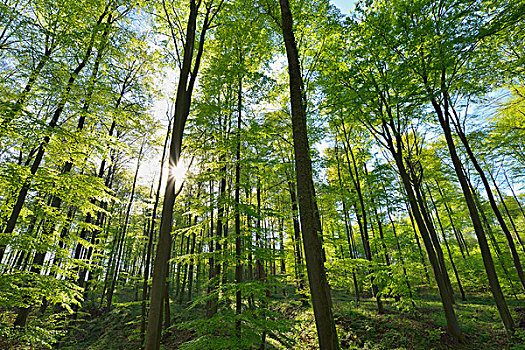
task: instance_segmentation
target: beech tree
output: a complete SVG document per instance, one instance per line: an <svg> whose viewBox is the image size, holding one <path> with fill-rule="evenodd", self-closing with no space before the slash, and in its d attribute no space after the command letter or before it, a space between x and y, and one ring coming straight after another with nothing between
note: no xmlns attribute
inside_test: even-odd
<svg viewBox="0 0 525 350"><path fill-rule="evenodd" d="M519 329L525 281L523 269L525 208L523 189L523 3L519 1L360 1L347 9L330 1L162 0L147 2L44 0L1 0L0 9L0 347L11 348L255 349L276 348L437 348L465 346L492 349L522 345Z"/></svg>

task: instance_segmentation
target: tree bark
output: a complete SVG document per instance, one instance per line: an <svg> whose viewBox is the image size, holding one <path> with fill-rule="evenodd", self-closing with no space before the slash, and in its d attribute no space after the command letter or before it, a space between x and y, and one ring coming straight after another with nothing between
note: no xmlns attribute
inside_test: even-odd
<svg viewBox="0 0 525 350"><path fill-rule="evenodd" d="M171 118L168 122L167 131L164 143L162 156L161 157L161 165L157 189L155 195L155 200L151 216L148 237L146 257L144 271L142 292L141 315L141 325L140 329L141 335L141 348L144 348L145 333L146 325L146 303L148 296L148 284L150 273L151 258L152 254L153 241L155 237L155 231L157 210L160 198L160 194L162 183L164 168L163 166L165 159L170 134L171 124Z"/></svg>
<svg viewBox="0 0 525 350"><path fill-rule="evenodd" d="M320 348L326 350L339 348L338 339L332 312L332 304L330 292L323 261L321 243L318 231L321 225L315 203L315 194L312 176L312 167L309 152L306 117L306 101L299 60L299 56L293 31L293 19L288 0L280 0L282 27L287 56L290 85L290 92L296 173L297 188L299 196L299 205L301 226L311 294Z"/></svg>
<svg viewBox="0 0 525 350"><path fill-rule="evenodd" d="M190 111L192 93L197 76L204 48L205 35L213 19L220 9L223 0L212 14L212 2L208 5L198 41L198 49L194 59L197 23L201 1L191 0L184 44L184 51L182 65L180 73L175 104L174 122L170 146L170 150L168 179L166 183L161 222L159 233L159 240L155 259L151 292L150 310L148 316L148 322L145 345L145 350L158 350L160 346L161 320L161 314L164 286L167 275L167 263L170 257L172 239L171 235L174 203L176 198L175 187L175 180L172 170L176 168L181 155L183 131Z"/></svg>
<svg viewBox="0 0 525 350"><path fill-rule="evenodd" d="M501 289L494 265L492 257L479 215L463 171L461 161L456 151L456 147L452 135L450 125L450 117L448 111L448 102L446 98L443 110L435 98L431 98L432 104L436 113L444 134L455 171L461 186L462 191L468 208L475 233L477 237L490 287L492 293L501 318L506 330L509 335L513 333L514 323ZM444 76L442 79L444 85Z"/></svg>
<svg viewBox="0 0 525 350"><path fill-rule="evenodd" d="M118 251L114 271L113 273L111 285L109 289L107 297L106 312L111 311L113 293L118 279L119 272L119 268L121 260L125 241L125 237L127 230L135 193L136 188L136 184L138 177L138 173L140 165L142 158L142 154L145 142L145 138L142 142L141 147L139 151L135 173L133 181L132 188L126 211L125 216L124 224L122 228L120 239L118 243Z"/></svg>
<svg viewBox="0 0 525 350"><path fill-rule="evenodd" d="M455 127L457 133L466 150L469 157L480 177L484 186L491 207L506 238L510 250L514 265L524 291L525 291L525 276L515 244L511 233L498 207L487 178L484 172L476 158L472 150L465 134L459 124L459 120L455 120L450 118ZM495 180L490 172L489 173L496 186ZM458 117L453 109L455 118L458 119ZM445 111L446 115L449 112ZM507 325L506 328L508 330Z"/></svg>

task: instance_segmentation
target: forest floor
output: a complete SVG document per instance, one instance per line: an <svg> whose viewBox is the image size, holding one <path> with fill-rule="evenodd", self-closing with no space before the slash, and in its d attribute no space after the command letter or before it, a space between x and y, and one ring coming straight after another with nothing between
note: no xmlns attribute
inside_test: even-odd
<svg viewBox="0 0 525 350"><path fill-rule="evenodd" d="M455 307L458 320L467 340L465 345L455 343L445 331L446 324L439 299L428 293L414 300L416 308L400 311L391 298L384 302L385 313L381 315L377 313L375 301L371 299L362 299L357 306L353 296L341 291L333 291L334 315L343 349L505 349L517 350L525 348L525 304L509 298L508 303L517 325L516 336L509 341L506 337L496 309L488 294L468 295L466 303L458 300ZM112 311L104 314L94 309L85 315L84 321L75 325L55 348L65 350L113 350L140 349L139 343L140 313L141 307L140 302L117 303ZM317 349L316 330L311 308L301 306L299 301L284 298L280 296L273 305L275 314L292 325L287 335L283 337L268 335L266 349ZM204 317L204 308L197 307L189 310L174 304L171 313L174 325L169 333L163 337L162 350L185 348L185 344L196 338L195 331L182 328L179 324ZM276 340L277 338L292 340L296 345L284 345ZM120 296L121 300L127 297L132 298L130 292Z"/></svg>

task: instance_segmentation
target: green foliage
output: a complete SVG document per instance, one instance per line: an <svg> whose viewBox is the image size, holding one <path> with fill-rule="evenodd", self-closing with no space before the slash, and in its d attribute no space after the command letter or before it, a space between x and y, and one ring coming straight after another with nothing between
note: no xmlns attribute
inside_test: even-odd
<svg viewBox="0 0 525 350"><path fill-rule="evenodd" d="M521 233L525 218L523 194L524 54L523 1L360 1L351 15L344 17L327 0L291 1L307 99L308 126L327 275L335 295L336 322L343 348L443 348L455 346L447 336L432 273L418 227L413 221L394 154L401 151L413 183L418 178L429 215L438 235L455 292L459 291L451 266L455 266L469 302L456 304L459 323L473 346L519 348L523 335L518 329L512 342L504 341L494 307L484 295L488 290L482 256L434 109L436 104L458 119L477 158L504 194L498 204ZM182 62L188 3L181 1L125 2L121 1L1 0L0 9L0 347L50 348L60 341L69 349L122 347L139 349L143 283L147 291L152 279L143 281L146 265L153 266L163 193L158 168L165 132L160 113L173 118L173 85ZM260 346L264 333L268 348L308 349L318 346L312 312L299 301L310 296L298 217L291 198L303 195L296 190L285 59L277 1L224 0L205 41L200 71L189 74L196 84L183 142L183 158L191 166L176 202L169 281L171 324L164 332L164 349L243 349ZM503 234L462 146L457 150L478 199L500 283L505 296L524 296ZM28 191L12 232L3 231L23 188ZM371 309L374 284L388 311L378 316ZM24 306L31 309L25 328L12 327L17 314ZM217 312L206 318L206 304L217 302ZM33 257L44 253L44 265L32 264ZM235 311L236 292L241 291L241 311ZM40 146L45 150L40 164L34 162ZM235 268L242 265L242 282L236 281ZM218 9L218 2L204 1L200 7L213 6ZM103 313L103 308L113 302L113 310ZM197 37L204 23L197 19ZM239 204L235 198L236 185L240 191ZM156 194L160 200L153 215ZM236 184L237 164L241 175Z"/></svg>

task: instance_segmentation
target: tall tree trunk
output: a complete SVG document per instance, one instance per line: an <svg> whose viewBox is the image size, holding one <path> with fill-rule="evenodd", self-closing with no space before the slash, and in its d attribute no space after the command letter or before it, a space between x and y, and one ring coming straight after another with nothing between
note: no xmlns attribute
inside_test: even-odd
<svg viewBox="0 0 525 350"><path fill-rule="evenodd" d="M448 290L447 296L451 298L451 303L454 304L455 302L453 290L447 268L446 267L444 256L438 236L431 218L430 211L427 207L427 203L421 188L421 183L416 183L418 184L413 184L414 191L418 202L419 208L426 225L427 230L433 243L434 248L437 256L440 267L446 286Z"/></svg>
<svg viewBox="0 0 525 350"><path fill-rule="evenodd" d="M471 148L467 138L459 123L458 116L453 108L454 118L448 117L452 122L461 141L465 148L470 159L481 179L491 207L506 238L510 250L514 265L524 291L525 291L525 276L515 244L511 233L498 207L487 178L484 172L476 158ZM504 310L505 306L501 305L498 308L502 307L505 318L509 317ZM448 147L455 147L452 143ZM448 110L445 110L445 114L448 114ZM450 125L445 123L444 125L450 127ZM474 209L476 204L472 203ZM506 329L509 330L508 326L505 325ZM489 174L492 178L492 175L489 171ZM493 178L492 179L495 185L496 184ZM504 323L509 322L507 319Z"/></svg>
<svg viewBox="0 0 525 350"><path fill-rule="evenodd" d="M444 195L437 180L435 180L436 186L441 197L447 213L449 220L457 241L463 258L466 259L465 254L465 252L468 257L469 255L469 251L465 241L462 233L455 226L450 207L448 205L447 200Z"/></svg>
<svg viewBox="0 0 525 350"><path fill-rule="evenodd" d="M411 285L408 276L404 259L396 229L394 220L393 219L390 212L388 205L387 206L387 213L392 227L392 231L396 242L396 246L399 253L399 255L403 271L405 282L407 286L410 299L413 306L415 306L415 304L413 300L413 295Z"/></svg>
<svg viewBox="0 0 525 350"><path fill-rule="evenodd" d="M298 52L293 31L293 19L288 0L280 0L282 27L287 56L290 85L290 97L292 109L292 122L295 158L297 188L299 196L299 203L301 226L311 294L320 348L326 350L339 348L338 339L332 312L332 302L322 256L322 247L318 232L321 225L315 202L315 194L312 176L312 167L309 152L306 117L306 98L301 73Z"/></svg>
<svg viewBox="0 0 525 350"><path fill-rule="evenodd" d="M211 288L210 293L215 293L209 300L207 311L207 317L210 318L216 314L218 309L218 290L221 279L221 265L219 256L224 253L220 242L223 235L224 223L224 213L225 209L224 198L226 190L226 166L221 168L221 177L217 202L218 209L217 212L217 216L215 248L214 268L211 273L210 284ZM224 156L221 156L221 161L224 161Z"/></svg>
<svg viewBox="0 0 525 350"><path fill-rule="evenodd" d="M125 238L128 226L135 193L138 176L140 165L142 158L142 154L144 146L146 140L144 139L141 145L138 156L137 163L130 196L127 206L125 215L124 224L121 231L120 241L118 243L118 251L114 270L111 285L108 292L107 297L106 312L109 312L111 310L113 295L118 278L120 269L119 269L122 258L122 254L125 243Z"/></svg>
<svg viewBox="0 0 525 350"><path fill-rule="evenodd" d="M503 173L509 189L510 189L514 199L520 210L524 219L525 219L525 211L511 184L508 177L506 172L504 168L503 171Z"/></svg>
<svg viewBox="0 0 525 350"><path fill-rule="evenodd" d="M456 151L456 147L452 135L450 125L450 118L448 110L448 100L444 99L445 105L443 109L433 97L431 101L436 113L444 134L453 165L461 187L470 215L481 252L490 287L492 293L501 318L506 330L509 335L513 333L514 323L503 294L501 288L488 244L478 212L463 171L461 161ZM444 85L444 76L445 72L443 72L442 81Z"/></svg>
<svg viewBox="0 0 525 350"><path fill-rule="evenodd" d="M241 145L241 134L242 112L242 74L240 74L237 95L237 111L238 115L237 120L237 138L236 153L235 176L235 214L235 263L236 267L235 270L236 296L236 304L235 309L236 313L239 317L235 324L237 338L241 338L241 324L240 315L242 311L242 298L240 286L243 278L243 269L241 257L242 245L241 229L240 210L240 195ZM239 64L242 68L243 60L242 54L240 51L239 56Z"/></svg>
<svg viewBox="0 0 525 350"><path fill-rule="evenodd" d="M499 188L493 175L490 171L487 170L488 173L494 185L496 191L507 216L510 222L516 237L516 239L520 245L524 253L525 253L525 247L519 233L513 218L506 204L503 196L500 189ZM512 239L512 236L508 237L506 235L507 239ZM516 256L518 257L518 261L519 261L519 257L516 251ZM512 254L514 260L514 254ZM520 274L523 275L523 271ZM520 275L519 271L517 275ZM521 280L521 276L520 277L520 282ZM518 204L519 206L519 201Z"/></svg>
<svg viewBox="0 0 525 350"><path fill-rule="evenodd" d="M161 222L154 266L150 306L145 344L145 350L158 350L160 346L161 315L164 287L167 276L167 263L170 257L172 239L171 235L174 203L177 195L175 191L175 178L172 170L176 168L181 154L183 132L190 110L192 93L197 76L204 48L204 41L206 33L214 17L220 9L221 1L215 12L212 14L212 3L207 5L205 16L199 37L197 53L194 58L196 38L197 22L201 1L191 0L184 44L184 50L176 97L173 132L170 144L170 150L168 179L166 183Z"/></svg>
<svg viewBox="0 0 525 350"><path fill-rule="evenodd" d="M194 268L197 263L198 265L198 256L197 258L195 257L196 235L195 233L192 233L192 238L191 249L190 254L191 258L188 275L188 299L189 303L192 299L192 292L194 277ZM199 248L203 238L203 237L201 237L199 244ZM202 230L201 236L204 236L204 230ZM198 249L197 254L200 254L200 249ZM197 222L194 223L197 224Z"/></svg>
<svg viewBox="0 0 525 350"><path fill-rule="evenodd" d="M430 277L428 271L427 264L425 258L425 256L421 247L421 243L420 242L418 233L416 229L415 222L412 209L409 206L409 202L408 204L405 200L406 211L407 210L409 216L409 220L411 224L413 232L414 232L415 239L420 257L421 262L424 268L425 274L426 279L427 283L430 283Z"/></svg>
<svg viewBox="0 0 525 350"><path fill-rule="evenodd" d="M501 250L499 244L496 239L490 223L485 214L482 203L481 203L478 195L469 178L467 178L470 190L472 194L480 215L494 250L497 258L511 287L511 290L517 300L513 281L510 277L510 275L505 263L506 263Z"/></svg>
<svg viewBox="0 0 525 350"><path fill-rule="evenodd" d="M30 170L30 178L25 180L19 193L17 200L3 234L12 233L24 203L31 184L31 177L35 174L39 167L44 155L45 149L50 140L50 136L46 136L40 147ZM71 74L68 81L60 103L54 113L49 125L52 128L56 127L61 114L69 97L73 85L79 73L85 66L91 56L96 36L98 29L94 29L92 33L90 41L82 60ZM89 108L93 91L94 84L97 76L102 53L109 30L112 19L111 13L108 19L101 39L101 43L93 69L88 87L87 95L83 105L77 127L77 131L81 131L84 126L86 114ZM37 251L33 262L32 273L39 274L42 272L42 267L47 251ZM47 218L43 226L42 239L50 238L55 230L56 222L56 218ZM14 325L24 327L26 323L29 312L29 307L24 307L19 310ZM55 209L60 209L62 202L62 198L56 195L51 201L51 207ZM64 164L61 174L66 174L70 172L73 166L73 162L69 161ZM99 18L98 25L102 22L106 14L107 8ZM0 262L2 259L5 247L3 244L0 248Z"/></svg>
<svg viewBox="0 0 525 350"><path fill-rule="evenodd" d="M31 91L33 88L37 79L45 66L50 59L56 48L58 43L55 35L51 35L51 33L46 33L44 40L45 45L43 54L40 58L35 68L31 73L27 82L24 88L19 95L15 104L5 115L0 117L0 130L5 130L8 126L20 113L23 109Z"/></svg>
<svg viewBox="0 0 525 350"><path fill-rule="evenodd" d="M465 342L465 338L460 329L454 310L450 295L450 291L446 284L431 237L418 204L418 200L414 191L411 180L404 162L403 145L403 140L402 135L398 132L392 119L388 123L384 120L383 125L384 129L387 134L386 140L388 145L388 149L394 158L397 167L411 208L412 215L417 225L427 252L428 257L438 288L447 323L447 331L456 339L460 342ZM393 136L390 130L395 134Z"/></svg>
<svg viewBox="0 0 525 350"><path fill-rule="evenodd" d="M436 218L442 235L442 238L447 250L450 262L454 272L462 298L463 301L466 301L466 297L460 279L456 266L453 259L452 253L446 238L446 234L442 223L439 215L438 208L435 202L429 187L427 184L426 188L430 198L432 205L434 209Z"/></svg>
<svg viewBox="0 0 525 350"><path fill-rule="evenodd" d="M348 166L348 170L356 192L358 196L360 207L359 209L354 205L362 239L363 247L365 252L365 256L368 261L372 262L373 258L368 231L368 219L363 195L360 182L357 163L353 151L350 146L347 132L343 120L341 124L345 141L343 144ZM372 292L374 297L375 297L379 315L385 312L383 306L379 293L379 289L374 281L376 277L371 277ZM352 158L352 163L350 160L350 154ZM353 164L353 170L351 169Z"/></svg>
<svg viewBox="0 0 525 350"><path fill-rule="evenodd" d="M298 293L301 300L303 306L308 306L308 298L303 291L305 287L305 277L304 275L303 264L301 242L301 232L299 220L298 215L299 215L297 203L297 199L295 185L292 179L292 176L288 176L288 171L287 174L287 178L288 188L290 195L292 215L292 219L294 235L294 243L295 263L298 287L299 293Z"/></svg>
<svg viewBox="0 0 525 350"><path fill-rule="evenodd" d="M146 324L146 304L148 296L148 284L150 273L150 268L152 253L153 241L155 237L156 218L158 205L159 204L164 168L163 164L164 164L171 128L171 117L168 121L167 131L164 142L163 150L161 158L161 164L157 188L155 196L155 200L150 220L150 226L148 236L147 248L143 280L141 311L141 325L140 329L141 339L141 348L144 348Z"/></svg>

